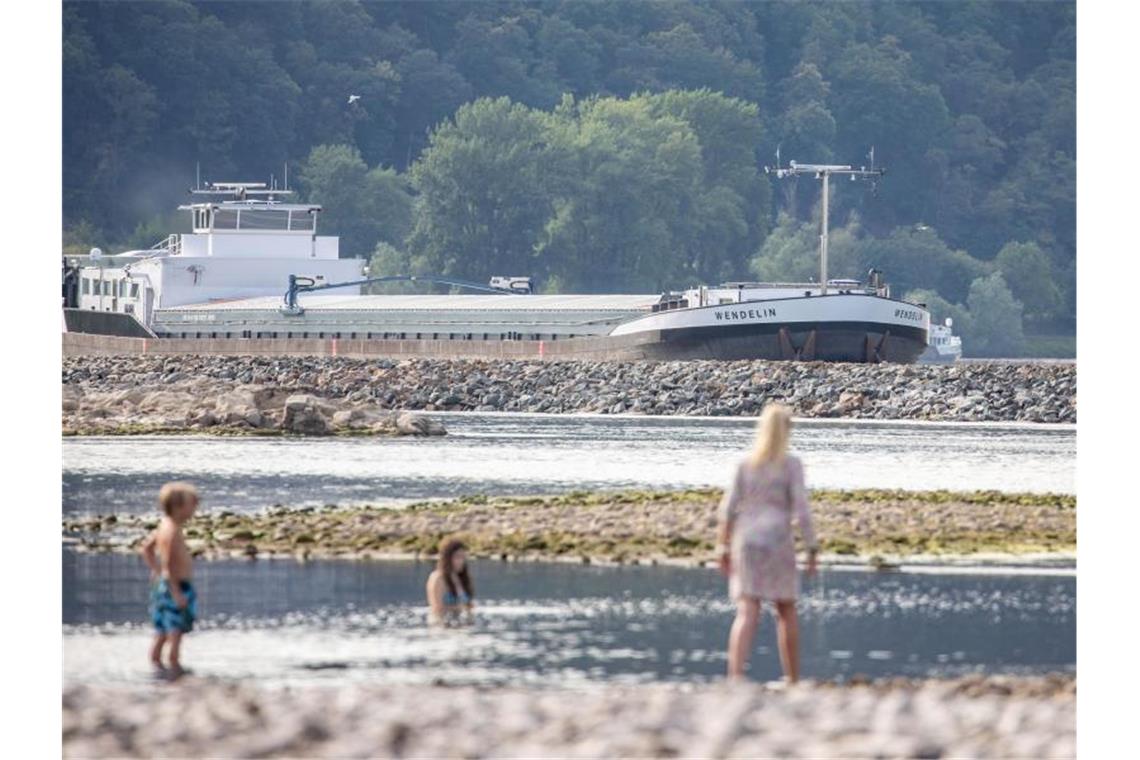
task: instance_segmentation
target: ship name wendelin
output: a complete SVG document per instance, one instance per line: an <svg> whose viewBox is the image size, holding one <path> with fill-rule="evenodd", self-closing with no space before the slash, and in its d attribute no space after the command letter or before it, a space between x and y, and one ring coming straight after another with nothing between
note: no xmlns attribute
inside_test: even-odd
<svg viewBox="0 0 1140 760"><path fill-rule="evenodd" d="M896 318L913 320L914 321L922 321L921 312L914 310L900 308L895 310L894 314Z"/></svg>
<svg viewBox="0 0 1140 760"><path fill-rule="evenodd" d="M728 320L763 319L776 317L776 309L771 307L764 307L764 308L741 310L714 311L716 320Z"/></svg>

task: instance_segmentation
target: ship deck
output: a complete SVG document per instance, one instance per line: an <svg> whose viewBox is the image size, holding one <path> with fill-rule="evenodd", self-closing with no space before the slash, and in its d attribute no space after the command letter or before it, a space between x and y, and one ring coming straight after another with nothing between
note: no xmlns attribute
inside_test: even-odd
<svg viewBox="0 0 1140 760"><path fill-rule="evenodd" d="M435 311L446 312L469 311L533 311L556 312L610 311L628 313L648 312L661 295L635 295L613 294L587 295L532 295L496 294L478 295L465 294L413 295L325 295L301 294L297 302L307 311ZM283 303L282 296L266 296L253 298L208 302L181 306L162 310L166 312L191 311L278 310Z"/></svg>
<svg viewBox="0 0 1140 760"><path fill-rule="evenodd" d="M494 295L332 295L302 294L297 301L304 311L299 315L282 314L283 298L275 296L208 302L156 310L153 321L156 333L172 337L342 337L413 339L445 338L476 339L512 338L549 339L605 335L617 324L651 312L660 295Z"/></svg>

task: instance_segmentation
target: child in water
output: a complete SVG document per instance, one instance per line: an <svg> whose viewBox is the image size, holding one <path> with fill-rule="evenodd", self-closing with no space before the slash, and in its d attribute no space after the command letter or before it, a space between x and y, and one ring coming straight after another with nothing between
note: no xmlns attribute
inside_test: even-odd
<svg viewBox="0 0 1140 760"><path fill-rule="evenodd" d="M466 546L457 538L448 538L441 545L436 569L429 576L426 587L427 597L433 622L445 622L453 620L464 612L469 618L472 613L474 592L468 564Z"/></svg>
<svg viewBox="0 0 1140 760"><path fill-rule="evenodd" d="M200 502L195 486L181 482L169 482L159 492L159 503L163 516L158 527L142 544L141 553L150 571L153 586L150 599L150 612L156 635L150 650L150 661L157 676L173 679L185 673L180 662L180 647L182 635L192 630L197 611L196 592L191 582L192 558L182 532L182 527L194 514ZM162 657L163 649L169 643L168 666L163 666Z"/></svg>

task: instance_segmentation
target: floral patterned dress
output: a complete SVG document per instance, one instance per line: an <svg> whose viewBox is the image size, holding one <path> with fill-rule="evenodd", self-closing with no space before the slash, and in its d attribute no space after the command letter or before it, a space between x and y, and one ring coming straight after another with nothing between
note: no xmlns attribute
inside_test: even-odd
<svg viewBox="0 0 1140 760"><path fill-rule="evenodd" d="M757 465L746 459L740 464L731 487L725 494L720 505L720 519L731 525L729 596L735 600L745 597L773 600L794 600L798 595L799 588L792 522L794 517L800 528L805 545L811 550L817 547L804 481L803 465L798 458L789 455L780 460Z"/></svg>

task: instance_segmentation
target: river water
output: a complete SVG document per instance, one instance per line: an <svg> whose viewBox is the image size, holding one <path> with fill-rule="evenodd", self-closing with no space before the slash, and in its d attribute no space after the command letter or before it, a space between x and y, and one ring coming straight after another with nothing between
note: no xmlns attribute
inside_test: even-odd
<svg viewBox="0 0 1140 760"><path fill-rule="evenodd" d="M442 438L343 438L321 439L182 437L64 438L63 509L68 512L152 511L158 486L169 479L190 479L204 491L206 508L254 510L279 503L290 506L362 503L386 504L470 494L539 494L581 489L653 488L657 489L724 485L739 455L750 445L754 420L721 418L459 413L438 415L450 432ZM1075 492L1076 426L798 420L793 444L806 463L809 486L825 488L882 488Z"/></svg>
<svg viewBox="0 0 1140 760"><path fill-rule="evenodd" d="M367 680L389 683L543 684L563 686L656 680L706 681L723 676L725 643L733 612L721 578L712 570L670 567L607 567L474 561L472 570L477 592L476 623L466 628L443 630L426 626L423 591L430 564L407 561L234 561L201 562L195 570L202 620L185 644L184 659L199 675L277 683L320 680ZM1075 577L1071 574L890 574L833 569L805 582L800 605L802 671L808 678L845 679L855 674L930 676L970 673L1072 671L1075 666ZM138 681L147 678L146 572L135 556L63 552L64 669L66 682ZM764 616L750 676L764 681L779 677L773 618Z"/></svg>

